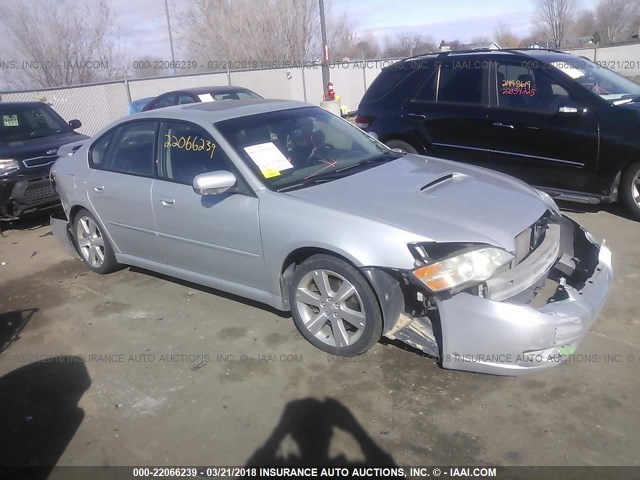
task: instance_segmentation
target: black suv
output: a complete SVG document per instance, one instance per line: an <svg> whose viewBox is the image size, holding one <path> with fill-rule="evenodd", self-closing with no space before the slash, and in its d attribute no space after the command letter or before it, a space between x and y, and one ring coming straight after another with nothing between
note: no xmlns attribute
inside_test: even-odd
<svg viewBox="0 0 640 480"><path fill-rule="evenodd" d="M518 177L559 199L588 203L623 201L635 218L640 219L640 85L584 58L550 50L485 50L434 54L406 59L385 68L368 89L359 106L356 124L390 146L411 153L428 154L483 166Z"/></svg>
<svg viewBox="0 0 640 480"><path fill-rule="evenodd" d="M40 102L0 102L0 220L13 220L30 211L50 207L59 204L59 200L49 181L48 175L52 164L56 161L59 146L89 138L75 132L81 125L80 120L71 120L68 124L49 106Z"/></svg>

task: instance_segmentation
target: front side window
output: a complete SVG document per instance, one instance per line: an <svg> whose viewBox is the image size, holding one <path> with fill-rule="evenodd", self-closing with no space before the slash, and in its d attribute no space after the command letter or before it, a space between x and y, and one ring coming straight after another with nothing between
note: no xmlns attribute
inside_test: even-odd
<svg viewBox="0 0 640 480"><path fill-rule="evenodd" d="M154 173L154 151L157 123L152 121L142 121L122 125L113 129L95 142L91 148L90 157L90 164L92 168L126 174L152 177Z"/></svg>
<svg viewBox="0 0 640 480"><path fill-rule="evenodd" d="M551 114L557 113L559 107L573 100L568 91L546 72L540 69L532 69L526 64L514 62L498 62L496 72L497 107L504 108Z"/></svg>
<svg viewBox="0 0 640 480"><path fill-rule="evenodd" d="M193 185L193 180L197 175L208 172L223 170L232 171L232 164L225 153L217 144L210 134L200 127L192 124L179 122L163 122L160 131L160 150L159 177L166 180L189 185Z"/></svg>
<svg viewBox="0 0 640 480"><path fill-rule="evenodd" d="M318 107L310 107L265 113L223 121L215 125L238 154L269 189L280 191L303 187L353 174L364 168L371 168L401 156L349 123Z"/></svg>

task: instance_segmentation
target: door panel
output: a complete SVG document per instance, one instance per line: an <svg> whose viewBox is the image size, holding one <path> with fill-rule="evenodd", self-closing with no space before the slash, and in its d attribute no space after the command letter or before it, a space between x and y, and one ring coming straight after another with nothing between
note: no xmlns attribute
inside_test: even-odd
<svg viewBox="0 0 640 480"><path fill-rule="evenodd" d="M152 186L152 203L160 242L164 247L169 265L248 286L264 289L266 285L265 267L262 252L258 213L258 201L256 197L230 191L219 195L201 196L192 189L193 178L200 173L219 170L234 171L232 163L208 133L196 125L180 122L166 122L161 125L160 135L161 143L159 161L160 177ZM205 147L194 149L193 145Z"/></svg>
<svg viewBox="0 0 640 480"><path fill-rule="evenodd" d="M89 158L90 165L93 169L87 185L89 199L95 211L114 242L117 250L122 253L158 262L164 262L165 258L155 232L156 228L151 203L151 192L154 181L154 150L158 121L138 121L125 124L107 133L92 146Z"/></svg>
<svg viewBox="0 0 640 480"><path fill-rule="evenodd" d="M413 99L405 106L407 122L414 123L428 146L429 153L451 159L483 165L487 161L488 109L488 64L484 62L451 61L444 63L425 82L418 90Z"/></svg>
<svg viewBox="0 0 640 480"><path fill-rule="evenodd" d="M559 82L545 71L528 68L520 62L497 62L495 98L490 113L490 167L520 178L535 185L573 190L589 189L590 178L595 171L598 158L598 124L596 116L581 100L571 93L571 87ZM569 106L578 110L578 114L560 114L559 108Z"/></svg>
<svg viewBox="0 0 640 480"><path fill-rule="evenodd" d="M164 252L159 243L155 232L156 228L151 203L151 193L154 179L96 170L91 176L89 182L89 198L92 205L114 242L117 249L122 253L162 263L166 262Z"/></svg>

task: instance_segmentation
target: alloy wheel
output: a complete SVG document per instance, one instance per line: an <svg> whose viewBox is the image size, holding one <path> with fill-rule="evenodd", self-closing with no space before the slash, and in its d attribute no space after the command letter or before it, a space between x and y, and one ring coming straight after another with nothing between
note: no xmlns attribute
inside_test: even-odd
<svg viewBox="0 0 640 480"><path fill-rule="evenodd" d="M87 216L82 216L77 223L76 238L80 252L87 264L95 268L100 268L103 264L105 260L105 246L103 237L99 228L95 221L91 218Z"/></svg>
<svg viewBox="0 0 640 480"><path fill-rule="evenodd" d="M632 197L635 201L639 208L640 206L640 170L638 170L631 184L631 190L632 188L631 195Z"/></svg>
<svg viewBox="0 0 640 480"><path fill-rule="evenodd" d="M305 327L318 339L327 345L340 348L352 345L361 337L365 329L367 320L362 300L355 286L344 277L330 270L322 269L315 269L306 274L299 283L296 292L297 307Z"/></svg>

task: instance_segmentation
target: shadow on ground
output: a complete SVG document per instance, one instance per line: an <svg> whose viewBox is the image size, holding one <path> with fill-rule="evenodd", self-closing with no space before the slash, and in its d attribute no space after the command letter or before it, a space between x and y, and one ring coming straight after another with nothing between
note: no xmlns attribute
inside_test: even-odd
<svg viewBox="0 0 640 480"><path fill-rule="evenodd" d="M9 346L18 340L22 331L38 309L34 309L18 310L0 313L0 353L4 352Z"/></svg>
<svg viewBox="0 0 640 480"><path fill-rule="evenodd" d="M577 203L562 201L556 201L562 212L583 213L596 213L603 211L627 220L636 221L636 219L628 211L623 204L619 202L611 204L596 204L594 205Z"/></svg>
<svg viewBox="0 0 640 480"><path fill-rule="evenodd" d="M35 230L44 226L48 226L50 223L50 215L55 212L63 210L61 207L25 215L22 219L9 221L5 220L0 220L0 236L5 237L13 230Z"/></svg>
<svg viewBox="0 0 640 480"><path fill-rule="evenodd" d="M247 463L248 467L272 466L279 467L363 467L367 466L388 467L396 466L394 459L374 442L349 410L339 401L329 398L323 401L311 398L288 402L278 424L263 446L256 450ZM358 446L364 459L360 461L349 460L350 452L345 452L333 441L338 431L351 437Z"/></svg>
<svg viewBox="0 0 640 480"><path fill-rule="evenodd" d="M74 356L61 356L26 365L7 374L0 378L0 425L2 429L0 436L0 478L46 479L75 434L84 417L84 411L78 407L78 403L91 382L87 369L81 358Z"/></svg>

